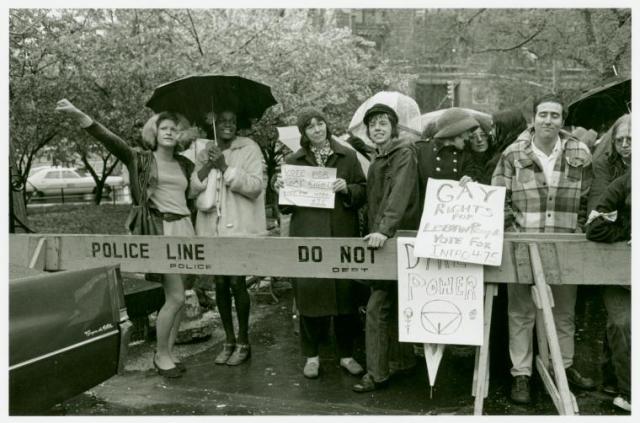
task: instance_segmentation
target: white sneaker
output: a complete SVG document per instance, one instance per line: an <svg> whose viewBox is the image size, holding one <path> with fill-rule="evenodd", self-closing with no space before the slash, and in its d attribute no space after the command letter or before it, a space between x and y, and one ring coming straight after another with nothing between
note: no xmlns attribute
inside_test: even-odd
<svg viewBox="0 0 640 423"><path fill-rule="evenodd" d="M312 358L307 358L305 365L303 369L303 374L306 378L313 379L317 378L319 375L319 357L314 357Z"/></svg>
<svg viewBox="0 0 640 423"><path fill-rule="evenodd" d="M351 357L345 358L340 358L340 366L350 373L350 374L355 376L363 374L364 370L360 364Z"/></svg>
<svg viewBox="0 0 640 423"><path fill-rule="evenodd" d="M626 411L631 412L631 405L629 401L622 396L618 395L620 396L615 397L613 401L613 405L617 407Z"/></svg>

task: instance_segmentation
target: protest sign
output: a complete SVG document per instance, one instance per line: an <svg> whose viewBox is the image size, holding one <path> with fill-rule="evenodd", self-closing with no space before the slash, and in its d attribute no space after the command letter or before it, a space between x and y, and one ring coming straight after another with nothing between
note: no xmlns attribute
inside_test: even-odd
<svg viewBox="0 0 640 423"><path fill-rule="evenodd" d="M397 241L398 277L398 309L399 341L404 342L412 342L436 344L482 345L483 339L484 294L483 277L483 265L415 257L413 253L415 238L399 237Z"/></svg>
<svg viewBox="0 0 640 423"><path fill-rule="evenodd" d="M333 184L336 179L336 168L331 168L307 166L282 165L282 178L284 185L280 190L279 195L279 205L292 205L302 207L325 208L334 208L335 194L333 190Z"/></svg>
<svg viewBox="0 0 640 423"><path fill-rule="evenodd" d="M504 233L504 210L505 188L480 184L471 182L461 186L458 181L428 179L424 208L415 246L415 255L419 257L441 259L496 266L501 265Z"/></svg>
<svg viewBox="0 0 640 423"><path fill-rule="evenodd" d="M429 382L430 388L430 399L433 395L433 387L435 384L438 369L444 352L445 346L444 344L428 344L423 344L423 348L425 359Z"/></svg>

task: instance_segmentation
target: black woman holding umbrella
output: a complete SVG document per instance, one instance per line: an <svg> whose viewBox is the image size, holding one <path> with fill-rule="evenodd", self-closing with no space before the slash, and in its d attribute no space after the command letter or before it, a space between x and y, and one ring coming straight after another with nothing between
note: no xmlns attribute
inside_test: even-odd
<svg viewBox="0 0 640 423"><path fill-rule="evenodd" d="M230 110L225 110L217 115L211 115L216 140L208 143L206 148L196 155L196 167L191 179L191 190L193 195L198 195L196 223L196 233L200 236L247 236L266 235L266 219L264 199L265 185L263 181L263 157L258 144L249 138L237 135L237 114ZM245 276L218 275L214 277L217 307L226 336L222 351L215 358L215 364L235 366L245 362L251 355L248 333L250 306L250 299L247 289ZM234 302L238 321L238 335L235 334L232 312L232 301Z"/></svg>

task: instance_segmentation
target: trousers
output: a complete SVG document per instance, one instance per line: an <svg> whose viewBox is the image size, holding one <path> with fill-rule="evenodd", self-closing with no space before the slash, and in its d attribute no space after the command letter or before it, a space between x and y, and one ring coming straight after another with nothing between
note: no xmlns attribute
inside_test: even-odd
<svg viewBox="0 0 640 423"><path fill-rule="evenodd" d="M533 332L536 314L536 308L531 297L531 285L508 284L508 291L509 352L512 364L511 373L513 377L522 375L531 376L533 359ZM552 285L551 289L554 301L553 314L563 362L565 369L572 366L574 354L575 315L575 306L577 290L577 285Z"/></svg>
<svg viewBox="0 0 640 423"><path fill-rule="evenodd" d="M381 382L389 378L392 372L406 370L414 367L416 363L412 343L399 343L398 338L397 301L397 285L392 282L378 281L371 284L371 293L367 305L365 332L366 363L367 371L376 382Z"/></svg>
<svg viewBox="0 0 640 423"><path fill-rule="evenodd" d="M609 350L611 364L619 392L630 397L631 391L631 382L630 378L631 364L631 291L625 287L615 286L604 286L602 292L604 304L607 312L606 335L606 344Z"/></svg>
<svg viewBox="0 0 640 423"><path fill-rule="evenodd" d="M326 339L329 333L331 320L333 323L337 351L340 358L353 357L353 347L354 339L357 335L358 327L358 316L355 314L344 314L344 315L312 317L300 315L300 331L302 352L305 357L314 357L319 355L319 346L322 341Z"/></svg>

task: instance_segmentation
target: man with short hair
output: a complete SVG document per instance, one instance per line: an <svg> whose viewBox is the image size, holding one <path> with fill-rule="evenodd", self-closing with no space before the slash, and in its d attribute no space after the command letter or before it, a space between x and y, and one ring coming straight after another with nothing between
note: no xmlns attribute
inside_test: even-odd
<svg viewBox="0 0 640 423"><path fill-rule="evenodd" d="M534 104L534 125L522 133L515 142L504 151L493 174L492 185L506 187L505 210L505 226L507 230L519 232L552 233L567 233L580 232L586 220L586 203L592 179L591 155L587 147L568 132L561 130L563 123L564 107L560 97L551 94L540 97ZM517 403L530 403L529 379L532 373L533 348L532 341L536 310L531 297L531 287L527 285L508 284L509 351L512 363L511 373L514 378L510 398ZM583 389L592 389L595 385L593 380L582 376L573 366L574 349L576 285L551 285L554 302L553 314L564 365L569 383L573 386Z"/></svg>

